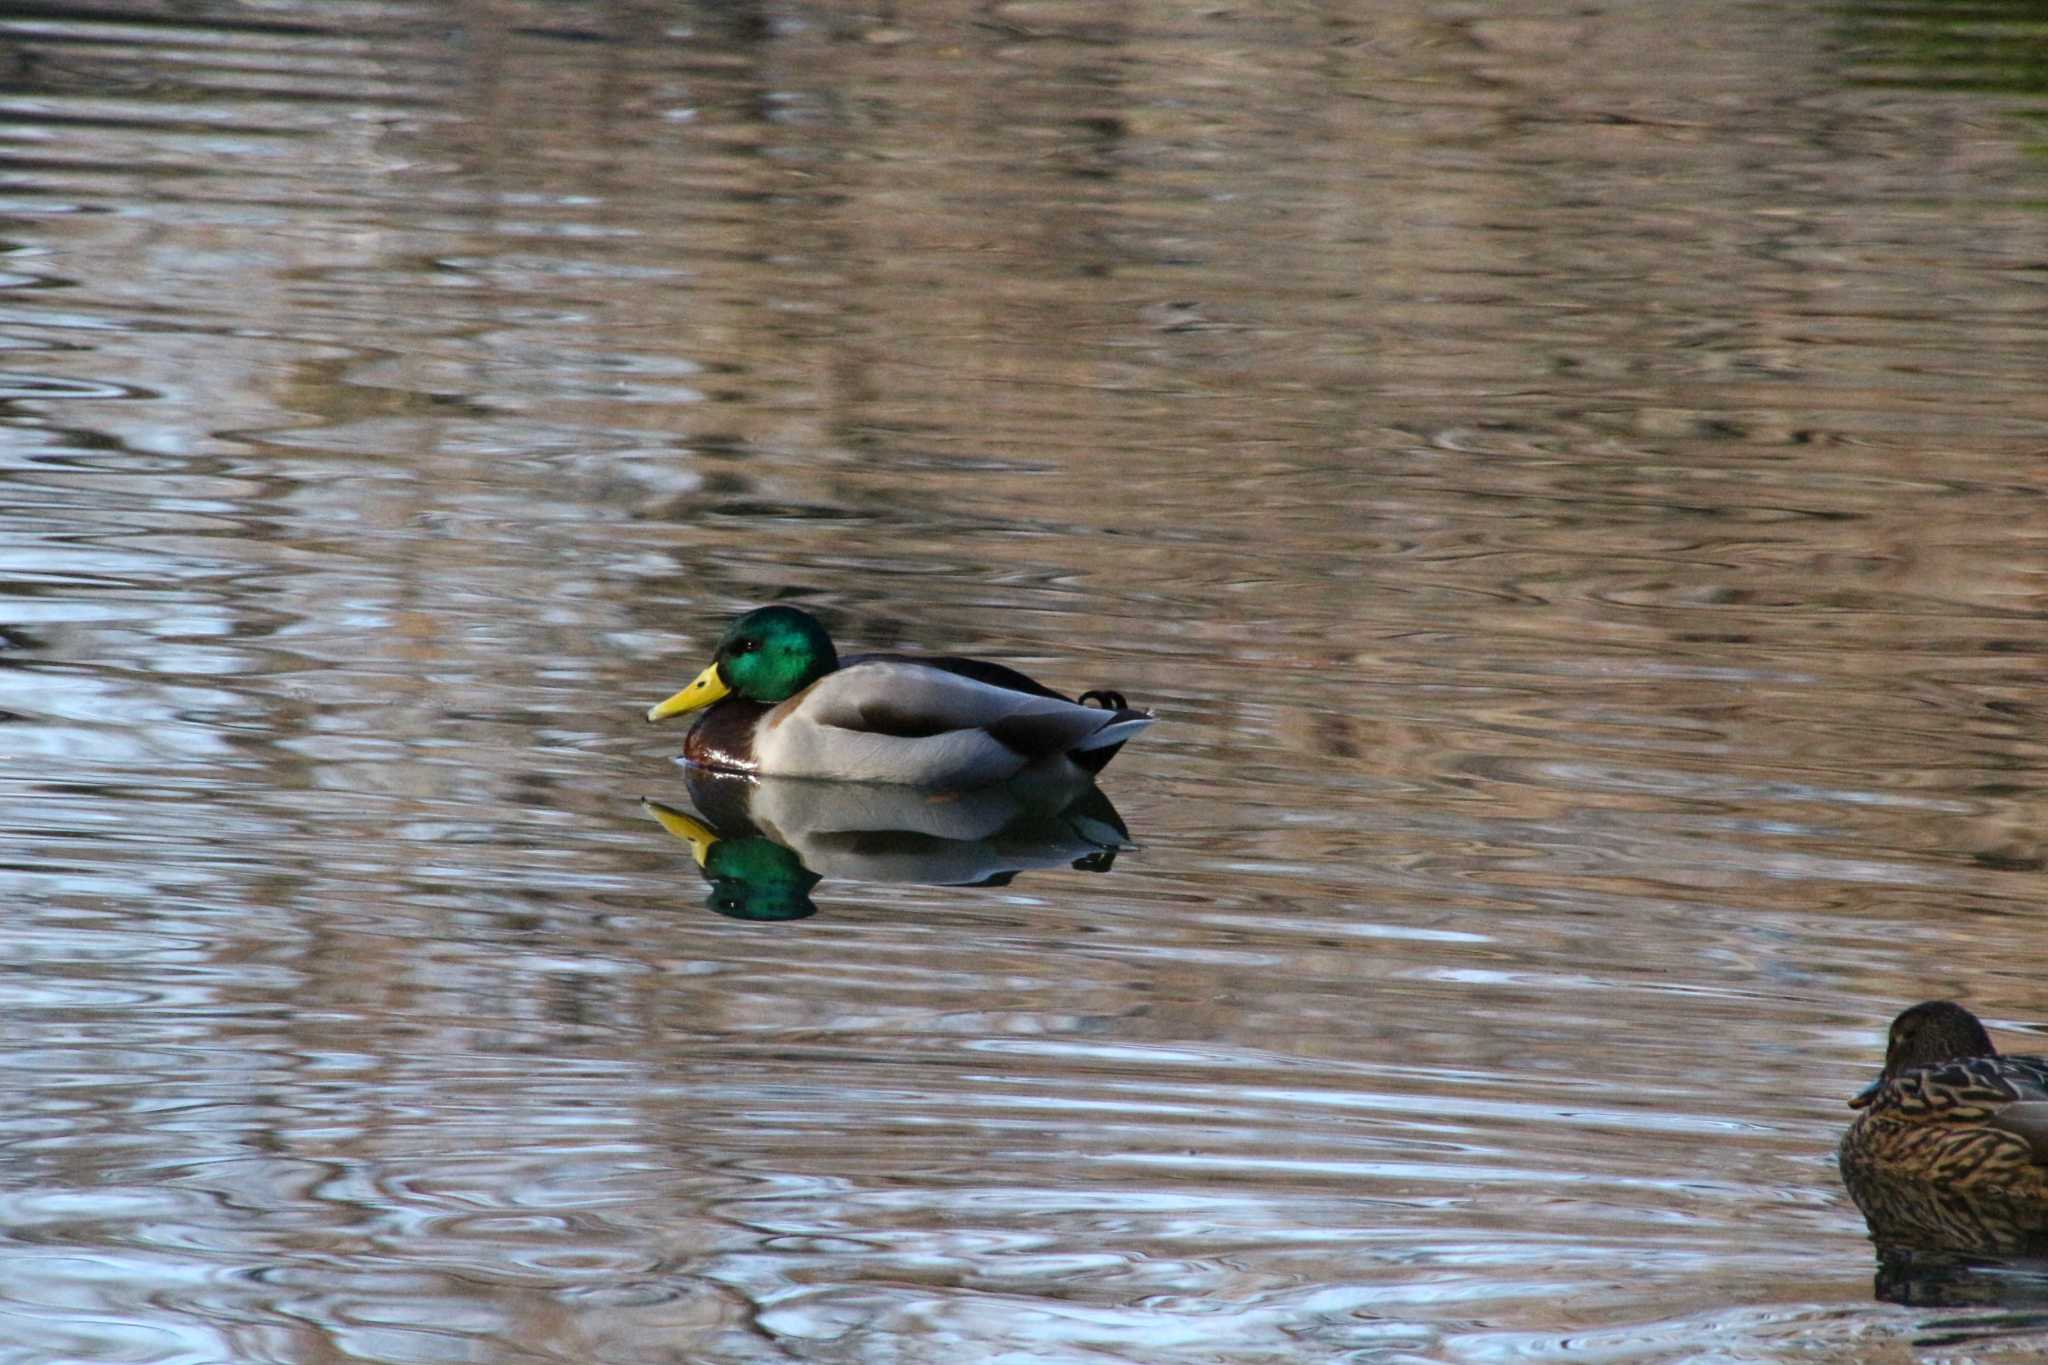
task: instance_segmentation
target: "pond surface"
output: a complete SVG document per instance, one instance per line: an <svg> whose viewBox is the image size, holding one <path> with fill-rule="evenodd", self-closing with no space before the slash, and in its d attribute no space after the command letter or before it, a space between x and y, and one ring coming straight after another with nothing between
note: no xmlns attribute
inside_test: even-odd
<svg viewBox="0 0 2048 1365"><path fill-rule="evenodd" d="M1764 3L1247 5L107 3L0 7L0 886L0 1361L1110 1362L2037 1359L2048 1346L2048 1280L2021 1263L1881 1275L1832 1151L1898 1007L1937 994L1969 1001L2015 1049L2047 1027L2048 181L2036 10ZM981 654L1070 690L1113 686L1158 715L1082 814L776 807L812 877L782 917L739 918L692 856L692 785L642 711L694 675L733 613L781 597L817 610L847 647Z"/></svg>

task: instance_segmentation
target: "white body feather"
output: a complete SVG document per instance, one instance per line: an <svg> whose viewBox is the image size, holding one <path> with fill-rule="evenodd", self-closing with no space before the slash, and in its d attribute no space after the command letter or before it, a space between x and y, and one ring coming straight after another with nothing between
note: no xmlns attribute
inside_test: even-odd
<svg viewBox="0 0 2048 1365"><path fill-rule="evenodd" d="M1113 711L993 685L936 667L905 660L877 660L853 663L829 674L763 716L754 734L753 753L763 774L875 782L972 786L1006 780L1037 761L1064 760L1066 754L1123 742L1151 723L1151 716L1129 711Z"/></svg>

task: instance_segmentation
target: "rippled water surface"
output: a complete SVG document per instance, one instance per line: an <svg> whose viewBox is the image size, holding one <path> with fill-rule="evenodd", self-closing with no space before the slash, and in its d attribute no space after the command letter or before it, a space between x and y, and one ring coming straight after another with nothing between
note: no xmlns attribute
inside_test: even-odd
<svg viewBox="0 0 2048 1365"><path fill-rule="evenodd" d="M1970 1001L2015 1048L2048 1024L2048 689L2048 217L2035 8L1762 4L400 4L396 3L0 5L0 1358L9 1361L1499 1361L2036 1359L2048 1346L2048 1276L2029 1263L1881 1266L1832 1149L1898 1007L1937 994ZM852 647L975 653L1156 711L1084 810L702 789L641 712L694 674L732 613L776 596L807 603ZM710 836L753 857L740 874L695 860Z"/></svg>

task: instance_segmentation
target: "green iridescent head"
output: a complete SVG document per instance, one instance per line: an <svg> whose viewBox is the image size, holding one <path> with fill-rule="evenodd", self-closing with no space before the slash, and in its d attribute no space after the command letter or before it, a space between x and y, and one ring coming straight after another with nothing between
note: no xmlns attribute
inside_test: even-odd
<svg viewBox="0 0 2048 1365"><path fill-rule="evenodd" d="M712 663L687 687L649 710L648 718L656 721L704 707L730 694L770 705L787 699L838 667L836 651L822 625L808 613L785 604L757 609L735 620L719 641Z"/></svg>

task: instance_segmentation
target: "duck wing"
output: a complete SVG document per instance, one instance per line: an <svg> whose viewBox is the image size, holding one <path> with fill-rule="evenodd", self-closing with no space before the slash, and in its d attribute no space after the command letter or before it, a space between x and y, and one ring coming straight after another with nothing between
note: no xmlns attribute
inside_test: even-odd
<svg viewBox="0 0 2048 1365"><path fill-rule="evenodd" d="M896 663L935 668L996 687L1064 701L1073 700L1013 668L990 661L956 656L915 656L896 654L875 653L854 656L843 661L842 668L868 662Z"/></svg>
<svg viewBox="0 0 2048 1365"><path fill-rule="evenodd" d="M1978 1061L1980 1068L1987 1060L1995 1070L1996 1077L2013 1097L2012 1101L1998 1106L1988 1120L1989 1126L2014 1134L2027 1142L2037 1163L2048 1164L2048 1059L2034 1057L2003 1056Z"/></svg>
<svg viewBox="0 0 2048 1365"><path fill-rule="evenodd" d="M2016 1098L2022 1101L2048 1101L2048 1058L2030 1056L2002 1055L1994 1059L1999 1076L2012 1090Z"/></svg>
<svg viewBox="0 0 2048 1365"><path fill-rule="evenodd" d="M1084 704L1092 698L1102 702L1104 710L1112 713L1112 720L1078 746L1064 750L1080 769L1090 774L1099 773L1120 750L1125 742L1151 722L1150 713L1127 707L1121 694L1111 691L1084 692L1078 702ZM1066 702L1075 700L1014 669L985 660L955 656L914 656L875 654L852 658L849 663L868 661L902 662L932 667L1001 688Z"/></svg>
<svg viewBox="0 0 2048 1365"><path fill-rule="evenodd" d="M2033 1159L2038 1164L2048 1165L2048 1101L2029 1101L2005 1105L1988 1119L1988 1126L2015 1135L2026 1141L2031 1150Z"/></svg>
<svg viewBox="0 0 2048 1365"><path fill-rule="evenodd" d="M1151 720L1144 713L1087 706L1067 699L1002 666L969 660L947 660L947 664L971 664L971 670L935 665L931 660L883 657L869 657L842 667L813 686L802 700L802 714L816 725L868 735L917 740L966 731L981 732L1025 761L1121 741ZM1028 686L1008 685L1013 678Z"/></svg>

